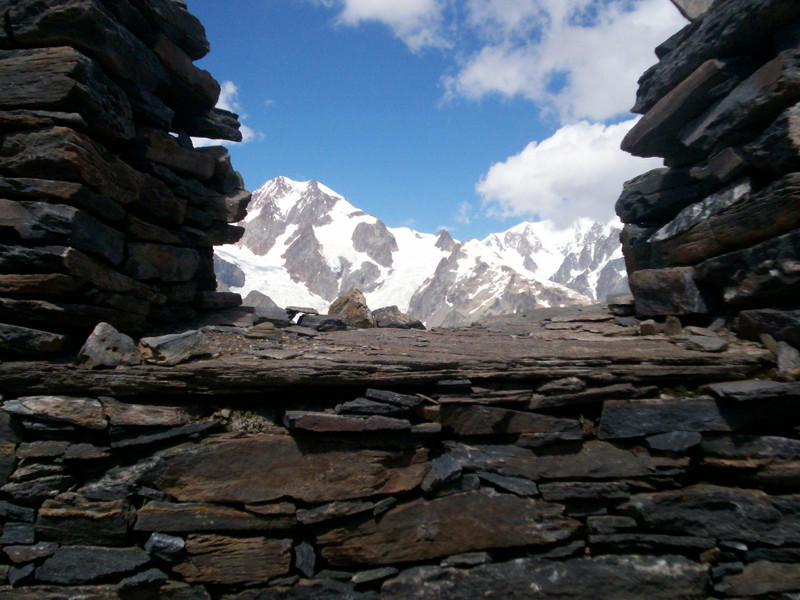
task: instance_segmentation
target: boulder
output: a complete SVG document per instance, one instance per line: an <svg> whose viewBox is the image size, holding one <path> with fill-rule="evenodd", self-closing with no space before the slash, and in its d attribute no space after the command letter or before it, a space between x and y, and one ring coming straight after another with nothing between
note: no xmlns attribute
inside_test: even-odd
<svg viewBox="0 0 800 600"><path fill-rule="evenodd" d="M175 365L197 356L208 354L209 350L208 340L199 329L178 334L172 334L163 336L142 338L139 343L139 348L142 355L147 362L168 366Z"/></svg>
<svg viewBox="0 0 800 600"><path fill-rule="evenodd" d="M425 329L424 324L420 321L411 317L405 313L401 312L396 305L382 308L373 311L373 315L376 327L383 328L412 329Z"/></svg>
<svg viewBox="0 0 800 600"><path fill-rule="evenodd" d="M795 347L800 347L800 310L792 309L768 308L742 311L739 316L739 334L748 339L758 341L760 334L766 333L772 336L775 340L784 341Z"/></svg>
<svg viewBox="0 0 800 600"><path fill-rule="evenodd" d="M697 285L694 278L694 269L690 267L676 267L667 269L648 269L636 271L630 274L629 283L636 299L636 312L641 316L654 316L705 314L710 313L710 307Z"/></svg>
<svg viewBox="0 0 800 600"><path fill-rule="evenodd" d="M352 288L340 296L331 304L328 310L328 315L338 315L344 318L350 327L359 328L368 328L375 327L375 320L373 315L367 305L366 300L362 292L356 288Z"/></svg>
<svg viewBox="0 0 800 600"><path fill-rule="evenodd" d="M322 332L331 331L342 331L347 329L349 322L344 316L335 314L329 315L303 314L299 319L298 324L303 327Z"/></svg>
<svg viewBox="0 0 800 600"><path fill-rule="evenodd" d="M108 323L99 323L95 328L80 350L76 362L89 368L114 367L121 365L133 365L140 364L142 360L135 343L131 337L121 333Z"/></svg>

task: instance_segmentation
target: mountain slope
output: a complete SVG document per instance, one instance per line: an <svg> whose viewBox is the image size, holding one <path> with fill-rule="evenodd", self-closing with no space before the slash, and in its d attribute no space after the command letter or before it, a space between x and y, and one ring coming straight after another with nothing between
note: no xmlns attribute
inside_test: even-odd
<svg viewBox="0 0 800 600"><path fill-rule="evenodd" d="M387 228L379 219L355 208L345 198L316 181L298 182L280 177L269 181L254 193L245 221L246 233L238 244L217 248L218 279L233 290L245 294L256 288L281 305L308 305L323 311L339 294L354 286L361 288L372 308L393 305L426 322L428 326L465 324L484 316L538 307L587 303L626 286L617 229L583 221L567 231L554 230L548 222L525 223L480 241L457 242L444 230L435 235L419 233L408 228ZM244 284L236 271L224 263L236 264L245 274ZM237 273L235 280L225 277L232 271Z"/></svg>

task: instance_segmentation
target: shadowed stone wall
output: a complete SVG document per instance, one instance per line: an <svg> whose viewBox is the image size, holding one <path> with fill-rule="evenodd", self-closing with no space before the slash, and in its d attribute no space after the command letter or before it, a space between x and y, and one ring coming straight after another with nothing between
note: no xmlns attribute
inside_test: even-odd
<svg viewBox="0 0 800 600"><path fill-rule="evenodd" d="M57 353L74 333L78 342L101 320L128 332L141 332L146 326L188 318L203 310L238 304L238 297L216 293L212 245L237 241L243 230L227 224L243 219L249 196L224 147L193 148L189 136L241 141L237 115L214 108L220 92L219 83L192 63L210 50L203 27L180 0L0 0L0 331L0 353L16 355Z"/></svg>
<svg viewBox="0 0 800 600"><path fill-rule="evenodd" d="M741 332L754 338L767 331L778 339L787 340L786 329L800 325L800 152L800 4L793 0L720 0L715 3L675 0L685 13L697 18L656 50L659 62L642 76L634 111L644 115L623 141L622 149L641 157L664 157L666 166L627 182L616 209L626 226L621 237L638 314L650 316L740 313Z"/></svg>

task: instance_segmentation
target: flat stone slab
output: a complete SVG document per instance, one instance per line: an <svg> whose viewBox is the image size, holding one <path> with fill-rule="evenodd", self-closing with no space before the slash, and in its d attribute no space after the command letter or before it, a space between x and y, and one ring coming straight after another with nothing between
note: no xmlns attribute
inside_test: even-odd
<svg viewBox="0 0 800 600"><path fill-rule="evenodd" d="M230 350L221 345L221 357L211 360L198 360L173 366L141 365L120 371L91 371L71 365L38 362L3 362L0 366L0 393L11 397L36 394L54 388L71 395L94 394L99 389L119 400L134 395L203 392L230 393L259 392L265 388L287 388L302 385L342 385L406 389L410 386L433 385L442 380L502 379L508 381L553 380L576 376L594 386L605 383L657 383L677 378L687 385L740 379L775 362L769 350L747 342L733 341L723 354L710 354L687 350L659 336L606 337L603 332L620 329L611 320L577 321L575 330L555 331L546 329L547 318L575 314L575 318L605 318L611 315L605 307L584 307L580 309L547 309L488 319L476 327L430 331L372 329L322 333L313 338L285 336L282 348L302 351L302 357L278 361L256 359L238 350L236 334L230 334ZM393 403L391 393L374 398L369 392L365 395L372 400Z"/></svg>

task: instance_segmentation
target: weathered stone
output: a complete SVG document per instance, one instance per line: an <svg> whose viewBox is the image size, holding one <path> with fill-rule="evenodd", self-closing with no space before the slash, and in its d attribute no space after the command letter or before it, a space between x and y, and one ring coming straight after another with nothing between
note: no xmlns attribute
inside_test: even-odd
<svg viewBox="0 0 800 600"><path fill-rule="evenodd" d="M421 488L424 492L431 492L436 490L446 484L456 480L461 476L462 470L461 464L448 454L444 454L431 461L431 468L422 481Z"/></svg>
<svg viewBox="0 0 800 600"><path fill-rule="evenodd" d="M379 494L392 494L410 490L418 486L429 469L426 450L415 453L369 450L351 451L317 441L313 443L314 452L300 441L287 436L262 434L240 439L223 436L209 438L200 444L181 447L158 454L159 462L144 479L151 485L184 501L231 503L257 503L289 497L311 503L356 499ZM227 481L223 488L218 485L219 477Z"/></svg>
<svg viewBox="0 0 800 600"><path fill-rule="evenodd" d="M777 361L779 373L785 378L796 379L800 376L800 351L785 342L777 342Z"/></svg>
<svg viewBox="0 0 800 600"><path fill-rule="evenodd" d="M34 509L15 505L8 502L0 500L0 516L7 520L12 520L32 523L34 520Z"/></svg>
<svg viewBox="0 0 800 600"><path fill-rule="evenodd" d="M306 411L287 411L284 416L284 422L287 428L294 430L306 431L318 433L330 433L345 432L360 433L366 430L367 419L361 417ZM406 421L409 428L411 424Z"/></svg>
<svg viewBox="0 0 800 600"><path fill-rule="evenodd" d="M163 165L186 175L192 176L202 180L208 180L213 176L215 169L215 160L210 156L199 151L186 149L179 145L178 141L167 133L156 130L139 128L137 142L140 158Z"/></svg>
<svg viewBox="0 0 800 600"><path fill-rule="evenodd" d="M35 535L34 526L29 523L20 523L8 522L4 524L0 538L0 545L33 544L35 540Z"/></svg>
<svg viewBox="0 0 800 600"><path fill-rule="evenodd" d="M800 8L790 0L732 0L718 7L693 24L682 40L678 51L667 53L660 62L649 69L640 79L634 112L644 113L651 109L659 100L686 78L705 61L718 56L747 55L759 55L765 41L780 29L800 16Z"/></svg>
<svg viewBox="0 0 800 600"><path fill-rule="evenodd" d="M786 106L800 100L800 54L795 50L789 50L781 53L774 59L763 66L741 83L697 120L686 127L680 136L681 141L686 147L703 153L752 140L751 128L769 124L780 112Z"/></svg>
<svg viewBox="0 0 800 600"><path fill-rule="evenodd" d="M108 548L89 546L62 546L36 570L36 579L43 582L64 585L79 585L114 576L122 576L135 571L148 563L150 559L146 552L138 548Z"/></svg>
<svg viewBox="0 0 800 600"><path fill-rule="evenodd" d="M708 456L726 459L753 459L752 466L756 465L756 461L762 461L761 464L776 461L790 461L800 460L800 441L792 439L773 436L738 435L718 437L703 440L702 445L703 452Z"/></svg>
<svg viewBox="0 0 800 600"><path fill-rule="evenodd" d="M167 428L149 432L131 434L127 431L123 430L121 434L115 427L111 432L112 436L111 449L122 448L128 448L138 446L142 446L159 443L165 441L185 437L196 437L202 434L210 431L218 427L219 423L213 419L205 419L200 421L181 426Z"/></svg>
<svg viewBox="0 0 800 600"><path fill-rule="evenodd" d="M199 255L194 249L147 243L131 243L127 244L128 252L128 257L123 268L130 276L140 280L148 280L157 279L167 283L184 282L193 278L197 272L201 260Z"/></svg>
<svg viewBox="0 0 800 600"><path fill-rule="evenodd" d="M542 433L522 434L518 438L514 444L527 448L542 448L548 446L565 442L581 441L584 437L582 431L570 431L572 432L550 433Z"/></svg>
<svg viewBox="0 0 800 600"><path fill-rule="evenodd" d="M639 334L643 336L654 335L658 334L658 328L656 322L651 319L642 321L639 325Z"/></svg>
<svg viewBox="0 0 800 600"><path fill-rule="evenodd" d="M560 395L583 392L586 388L586 382L576 377L570 377L568 378L560 379L549 382L542 385L537 388L537 393L550 396L555 395Z"/></svg>
<svg viewBox="0 0 800 600"><path fill-rule="evenodd" d="M636 313L642 316L654 316L704 314L709 313L709 308L694 280L694 270L690 267L676 267L667 269L649 269L636 271L629 274L629 283L636 299Z"/></svg>
<svg viewBox="0 0 800 600"><path fill-rule="evenodd" d="M636 520L630 517L622 516L589 516L587 519L587 528L590 534L597 534L606 535L629 531L636 530L638 526Z"/></svg>
<svg viewBox="0 0 800 600"><path fill-rule="evenodd" d="M297 519L301 524L308 525L315 524L329 520L373 511L376 505L372 502L355 500L357 501L339 501L308 509L298 509L296 513Z"/></svg>
<svg viewBox="0 0 800 600"><path fill-rule="evenodd" d="M183 408L170 406L121 403L110 397L100 397L100 401L103 407L103 411L112 426L137 427L175 427L189 424L192 420L191 415Z"/></svg>
<svg viewBox="0 0 800 600"><path fill-rule="evenodd" d="M39 511L36 526L36 531L40 539L65 544L99 544L116 546L125 544L131 512L131 507L127 502L120 500L109 502L91 502L81 499L75 502L65 502L59 499L45 501Z"/></svg>
<svg viewBox="0 0 800 600"><path fill-rule="evenodd" d="M316 553L312 545L308 541L304 540L294 547L294 566L297 569L307 577L310 578L314 576L316 563Z"/></svg>
<svg viewBox="0 0 800 600"><path fill-rule="evenodd" d="M381 521L367 521L356 526L328 531L317 538L321 554L331 565L340 566L359 564L381 565L399 562L423 560L476 550L548 544L571 537L580 526L576 521L560 516L562 507L513 496L482 491L457 494L432 500L417 500L398 506L382 516ZM426 535L421 537L416 532L419 527L425 527Z"/></svg>
<svg viewBox="0 0 800 600"><path fill-rule="evenodd" d="M13 325L0 323L0 354L25 357L52 356L59 354L66 346L68 338L64 335Z"/></svg>
<svg viewBox="0 0 800 600"><path fill-rule="evenodd" d="M64 586L25 586L16 588L0 586L0 593L5 600L64 600ZM118 600L119 596L114 585L102 585L100 586L91 586L71 587L69 592L73 598L79 598L83 600Z"/></svg>
<svg viewBox="0 0 800 600"><path fill-rule="evenodd" d="M441 405L441 422L443 426L451 427L457 435L488 435L506 433L510 434L529 433L571 432L580 431L580 424L577 420L560 419L543 415L505 409L497 407L448 403Z"/></svg>
<svg viewBox="0 0 800 600"><path fill-rule="evenodd" d="M620 600L640 600L645 597L654 600L670 600L679 597L689 600L703 600L706 596L709 565L692 562L682 557L629 556L623 555L555 561L527 558L481 566L468 570L433 567L416 567L383 584L381 597L386 600L427 600L431 598L458 598L462 600L482 600L488 595L509 600L524 600L534 597L544 600L571 599L584 599L604 597Z"/></svg>
<svg viewBox="0 0 800 600"><path fill-rule="evenodd" d="M265 531L275 528L275 521L228 507L209 504L193 503L148 502L136 512L136 522L134 527L136 531L171 533L180 532L228 531Z"/></svg>
<svg viewBox="0 0 800 600"><path fill-rule="evenodd" d="M425 326L422 322L400 311L397 306L389 306L380 308L372 312L376 327L383 328L410 329L417 329L424 330Z"/></svg>
<svg viewBox="0 0 800 600"><path fill-rule="evenodd" d="M185 542L182 538L157 532L153 532L144 547L150 555L170 563L177 561L185 548Z"/></svg>
<svg viewBox="0 0 800 600"><path fill-rule="evenodd" d="M406 408L414 408L423 404L424 402L423 398L413 395L402 394L386 390L381 390L369 388L365 391L365 396L369 399L384 402Z"/></svg>
<svg viewBox="0 0 800 600"><path fill-rule="evenodd" d="M26 545L16 546L12 545L3 547L3 551L13 563L22 564L48 557L55 553L59 545L52 542L41 542L34 545Z"/></svg>
<svg viewBox="0 0 800 600"><path fill-rule="evenodd" d="M659 168L648 172L625 183L621 194L615 205L616 212L624 223L650 226L655 225L660 226L674 218L682 209L702 198L709 190L707 184L691 175L687 169L677 169Z"/></svg>
<svg viewBox="0 0 800 600"><path fill-rule="evenodd" d="M714 353L723 352L727 350L729 346L728 342L723 339L704 336L691 335L686 338L685 344L687 349L705 352L712 352Z"/></svg>
<svg viewBox="0 0 800 600"><path fill-rule="evenodd" d="M708 391L716 397L725 400L732 400L740 402L763 401L781 399L796 399L800 397L800 383L785 383L766 380L745 380L711 384L707 386Z"/></svg>
<svg viewBox="0 0 800 600"><path fill-rule="evenodd" d="M776 545L791 543L796 544L800 539L800 522L797 511L799 500L797 496L770 496L761 491L728 488L699 484L681 490L637 495L621 508L651 529L661 532Z"/></svg>
<svg viewBox="0 0 800 600"><path fill-rule="evenodd" d="M556 502L576 500L618 500L630 498L629 486L622 482L602 482L596 483L574 482L559 482L553 483L540 484L539 488L545 501Z"/></svg>
<svg viewBox="0 0 800 600"><path fill-rule="evenodd" d="M598 403L610 398L634 398L645 397L653 391L646 388L639 388L631 384L614 384L614 385L588 389L584 392L546 397L534 396L528 405L531 410L555 408L577 405Z"/></svg>
<svg viewBox="0 0 800 600"><path fill-rule="evenodd" d="M155 42L151 47L152 51L156 54L165 68L169 77L170 84L162 90L161 95L165 102L177 110L192 113L201 113L211 110L216 104L220 94L220 85L208 72L195 66L191 58L165 35L157 32Z"/></svg>
<svg viewBox="0 0 800 600"><path fill-rule="evenodd" d="M64 396L28 396L9 401L2 405L2 410L10 414L50 421L66 423L89 429L101 430L106 428L107 423L102 411L102 405L96 399L86 398L76 398Z"/></svg>
<svg viewBox="0 0 800 600"><path fill-rule="evenodd" d="M114 367L120 365L131 365L140 364L142 360L135 343L130 337L117 331L113 326L107 323L99 323L95 328L78 353L77 362L90 368L105 367Z"/></svg>
<svg viewBox="0 0 800 600"><path fill-rule="evenodd" d="M491 559L487 552L471 552L452 556L445 559L440 562L440 566L444 568L453 567L470 567L482 565L491 562Z"/></svg>
<svg viewBox="0 0 800 600"><path fill-rule="evenodd" d="M33 108L51 110L74 110L79 112L94 131L103 136L119 139L131 139L135 133L130 105L123 91L103 73L96 63L71 47L60 47L24 50L0 51L0 73L6 85L0 91L0 108Z"/></svg>
<svg viewBox="0 0 800 600"><path fill-rule="evenodd" d="M242 136L238 115L223 109L215 108L203 114L180 119L178 126L191 136L204 138L229 140L235 142L242 142Z"/></svg>
<svg viewBox="0 0 800 600"><path fill-rule="evenodd" d="M53 273L55 274L9 275L0 275L0 292L3 296L18 297L63 297L73 295L82 285L81 281L63 274Z"/></svg>
<svg viewBox="0 0 800 600"><path fill-rule="evenodd" d="M329 315L338 315L342 316L350 327L359 328L368 328L375 327L375 320L370 310L367 305L366 300L362 292L356 288L352 288L340 296L331 304L328 310Z"/></svg>
<svg viewBox="0 0 800 600"><path fill-rule="evenodd" d="M3 160L2 172L18 177L62 179L83 184L123 205L129 204L138 198L143 182L143 176L125 163L85 135L65 127L53 127L45 129L8 134L0 138L0 156Z"/></svg>
<svg viewBox="0 0 800 600"><path fill-rule="evenodd" d="M694 21L704 16L709 10L712 4L712 0L672 0L673 4L677 7L683 16L691 21Z"/></svg>
<svg viewBox="0 0 800 600"><path fill-rule="evenodd" d="M9 583L16 585L30 578L36 568L35 564L27 564L29 565L11 567L8 571L7 578Z"/></svg>
<svg viewBox="0 0 800 600"><path fill-rule="evenodd" d="M795 347L800 347L800 310L763 309L742 311L739 316L739 333L745 338L758 341L760 333L769 333L775 340L784 341Z"/></svg>
<svg viewBox="0 0 800 600"><path fill-rule="evenodd" d="M142 338L139 343L140 350L146 361L164 365L175 365L195 357L209 353L208 340L200 330L194 330L178 334L173 334L157 337Z"/></svg>
<svg viewBox="0 0 800 600"><path fill-rule="evenodd" d="M300 326L323 332L328 331L341 331L347 329L347 323L344 317L340 315L321 315L303 314L300 318L298 322Z"/></svg>
<svg viewBox="0 0 800 600"><path fill-rule="evenodd" d="M152 588L160 588L160 586L167 582L169 578L166 573L158 569L152 568L147 570L125 578L118 583L117 589L123 597L128 594L135 593L140 593L147 589L149 592L156 591Z"/></svg>
<svg viewBox="0 0 800 600"><path fill-rule="evenodd" d="M800 590L800 571L796 564L786 564L764 561L759 561L746 565L741 573L725 577L721 583L715 586L715 590L727 596L744 597L759 596L779 592Z"/></svg>
<svg viewBox="0 0 800 600"><path fill-rule="evenodd" d="M534 496L538 495L539 491L536 484L526 479L517 477L508 477L488 472L478 472L477 474L480 479L489 483L502 491L507 491L522 497Z"/></svg>
<svg viewBox="0 0 800 600"><path fill-rule="evenodd" d="M665 398L642 400L608 400L604 405L598 437L605 439L626 438L669 432L678 432L729 431L747 422L751 413L738 411L734 408L729 408L708 397L696 398Z"/></svg>
<svg viewBox="0 0 800 600"><path fill-rule="evenodd" d="M746 201L741 200L727 206L724 211L712 215L675 234L664 230L666 237L661 236L661 230L653 238L654 246L653 251L663 263L668 265L695 264L712 257L753 245L797 228L800 224L800 211L795 200L800 188L800 174L790 174L761 190L748 196ZM781 214L781 219L774 219L775 214Z"/></svg>
<svg viewBox="0 0 800 600"><path fill-rule="evenodd" d="M719 186L728 184L746 175L750 167L750 161L744 150L737 147L721 149L712 155L702 164L694 166L689 170L692 176Z"/></svg>
<svg viewBox="0 0 800 600"><path fill-rule="evenodd" d="M399 573L399 570L393 567L383 567L385 568L372 569L365 571L361 571L353 575L351 582L356 585L367 585L376 583L393 577Z"/></svg>
<svg viewBox="0 0 800 600"><path fill-rule="evenodd" d="M663 451L676 452L683 452L700 444L702 440L702 436L699 432L679 431L673 431L671 432L654 435L647 437L646 442L651 449Z"/></svg>
<svg viewBox="0 0 800 600"><path fill-rule="evenodd" d="M764 132L761 136L746 146L746 151L748 160L762 170L774 175L782 175L788 172L794 172L800 169L800 104L795 104L780 115Z"/></svg>
<svg viewBox="0 0 800 600"><path fill-rule="evenodd" d="M291 566L292 540L275 540L264 538L245 538L241 539L214 535L190 535L186 542L187 557L184 561L174 566L173 570L178 573L188 582L227 585L232 585L253 582L265 582L277 576L288 573Z"/></svg>
<svg viewBox="0 0 800 600"><path fill-rule="evenodd" d="M0 199L0 217L2 224L0 231L4 231L13 239L18 239L26 242L49 243L56 243L68 241L76 248L99 257L115 265L122 261L124 250L124 235L102 223L84 211L69 206L37 202L18 202Z"/></svg>
<svg viewBox="0 0 800 600"><path fill-rule="evenodd" d="M704 63L656 103L634 126L623 139L621 146L624 151L640 157L675 157L687 152L685 148L677 139L685 125L700 114L719 97L728 92L741 80L742 61L734 59L711 59ZM680 158L685 161L686 156Z"/></svg>
<svg viewBox="0 0 800 600"><path fill-rule="evenodd" d="M574 444L567 453L563 447L539 449L535 453L524 448L500 446L459 444L454 442L445 442L448 452L461 464L464 469L495 472L505 476L521 477L534 481L541 479L609 479L655 475L662 469L667 470L684 467L685 463L679 460L655 459L643 452L624 450L606 442L592 441L581 444Z"/></svg>
<svg viewBox="0 0 800 600"><path fill-rule="evenodd" d="M621 533L619 534L609 534L589 535L589 542L592 548L599 553L611 552L616 553L629 553L666 555L681 554L696 556L703 552L715 548L716 540L694 536L674 536L644 533Z"/></svg>
<svg viewBox="0 0 800 600"><path fill-rule="evenodd" d="M350 415L379 415L391 417L403 416L409 412L409 409L386 403L371 400L364 398L357 398L357 399L337 405L335 409L337 414Z"/></svg>

